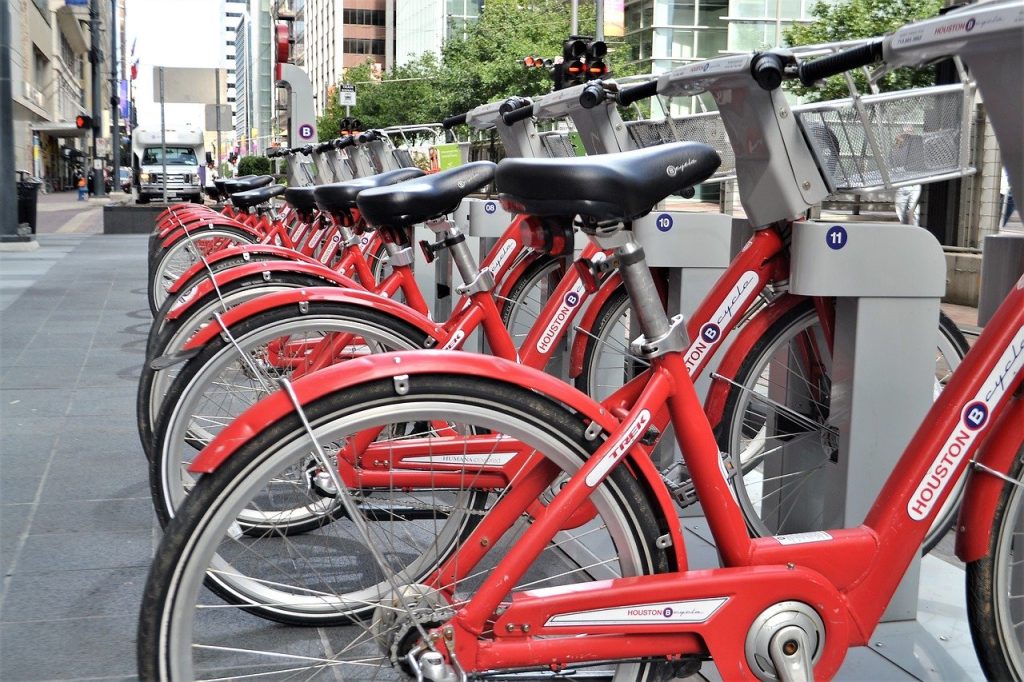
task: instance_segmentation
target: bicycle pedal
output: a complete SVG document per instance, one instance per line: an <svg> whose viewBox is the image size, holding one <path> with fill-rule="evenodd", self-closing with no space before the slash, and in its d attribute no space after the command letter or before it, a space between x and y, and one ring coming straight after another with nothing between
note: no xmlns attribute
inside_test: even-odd
<svg viewBox="0 0 1024 682"><path fill-rule="evenodd" d="M686 465L681 461L677 461L661 472L662 479L671 494L682 509L699 501L696 489ZM732 480L736 475L736 469L729 454L724 452L719 452L720 460L720 468L726 481L732 484Z"/></svg>

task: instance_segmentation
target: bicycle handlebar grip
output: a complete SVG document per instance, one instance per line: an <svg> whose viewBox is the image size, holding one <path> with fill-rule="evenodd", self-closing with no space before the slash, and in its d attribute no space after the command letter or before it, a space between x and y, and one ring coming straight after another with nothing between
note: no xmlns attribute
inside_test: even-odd
<svg viewBox="0 0 1024 682"><path fill-rule="evenodd" d="M532 117L534 108L532 103L529 105L514 109L502 114L502 119L507 126L510 126L519 121Z"/></svg>
<svg viewBox="0 0 1024 682"><path fill-rule="evenodd" d="M774 90L781 86L783 78L784 61L779 55L767 52L756 56L752 63L751 68L753 78L763 90L770 91Z"/></svg>
<svg viewBox="0 0 1024 682"><path fill-rule="evenodd" d="M308 156L308 155L312 154L314 150L314 146L311 144L306 145L298 150L303 154Z"/></svg>
<svg viewBox="0 0 1024 682"><path fill-rule="evenodd" d="M820 80L861 66L865 66L881 59L883 55L882 48L883 40L876 40L864 45L801 64L798 71L800 81L806 86L810 86Z"/></svg>
<svg viewBox="0 0 1024 682"><path fill-rule="evenodd" d="M355 144L355 138L350 135L335 139L333 143L336 149L341 150L346 148Z"/></svg>
<svg viewBox="0 0 1024 682"><path fill-rule="evenodd" d="M467 113L463 113L458 115L452 116L447 118L442 121L442 128L449 129L457 125L461 125L466 123Z"/></svg>
<svg viewBox="0 0 1024 682"><path fill-rule="evenodd" d="M606 100L606 92L601 81L595 81L585 85L580 95L579 100L580 105L585 109L591 109L595 107Z"/></svg>
<svg viewBox="0 0 1024 682"><path fill-rule="evenodd" d="M621 89L618 94L617 101L621 106L627 106L639 100L655 96L658 91L658 80L652 80L645 83Z"/></svg>
<svg viewBox="0 0 1024 682"><path fill-rule="evenodd" d="M327 151L333 148L333 141L328 141L320 144L316 147L315 151L318 153L322 153Z"/></svg>
<svg viewBox="0 0 1024 682"><path fill-rule="evenodd" d="M358 136L358 142L362 144L370 142L376 140L380 138L380 133L375 130L370 130L360 133Z"/></svg>

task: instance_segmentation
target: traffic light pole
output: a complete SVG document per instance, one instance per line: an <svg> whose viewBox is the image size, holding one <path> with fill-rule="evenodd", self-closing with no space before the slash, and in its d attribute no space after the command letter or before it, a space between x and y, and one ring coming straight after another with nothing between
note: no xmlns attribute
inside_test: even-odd
<svg viewBox="0 0 1024 682"><path fill-rule="evenodd" d="M111 116L112 124L111 146L112 164L112 192L122 192L120 177L120 158L121 154L120 145L120 93L118 85L117 32L117 0L111 0L110 53Z"/></svg>
<svg viewBox="0 0 1024 682"><path fill-rule="evenodd" d="M578 28L579 0L571 0L571 16L570 35L577 35L579 31ZM601 4L601 0L597 0L598 4Z"/></svg>
<svg viewBox="0 0 1024 682"><path fill-rule="evenodd" d="M93 177L93 195L97 197L105 196L103 164L98 154L98 140L100 132L100 123L102 119L101 94L101 54L99 4L102 0L90 0L90 23L91 45L89 56L91 66L92 88L92 155Z"/></svg>

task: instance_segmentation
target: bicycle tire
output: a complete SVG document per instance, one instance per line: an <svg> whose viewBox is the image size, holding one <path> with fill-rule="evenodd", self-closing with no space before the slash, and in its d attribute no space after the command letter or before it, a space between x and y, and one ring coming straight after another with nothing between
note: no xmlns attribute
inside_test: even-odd
<svg viewBox="0 0 1024 682"><path fill-rule="evenodd" d="M968 563L966 567L967 608L969 624L976 653L986 678L990 680L1024 680L1024 637L1018 634L1021 617L1020 571L1024 570L1019 559L1023 551L1020 538L1024 536L1024 461L1024 447L1022 447L1009 474L1014 482L1005 485L994 513L988 551L985 557ZM1011 588L1018 588L1015 595Z"/></svg>
<svg viewBox="0 0 1024 682"><path fill-rule="evenodd" d="M137 647L140 676L144 679L192 679L194 663L220 667L218 675L245 673L246 668L225 671L219 662L202 658L222 655L218 641L237 646L237 627L244 627L246 647L222 654L237 666L237 657L267 641L288 657L281 664L292 668L305 662L323 672L324 646L329 646L328 675L337 672L343 655L355 656L362 670L376 663L383 678L397 675L370 636L370 629L361 621L388 591L370 575L361 608L350 608L342 621L336 611L328 615L338 626L329 630L264 628L235 609L204 608L203 583L238 576L241 570L224 559L243 536L232 537L231 530L238 512L262 491L265 482L303 457L310 444L297 416L293 414L264 429L211 474L202 477L167 528L145 587ZM306 406L306 412L319 438L328 439L383 424L450 419L453 412L495 433L506 433L544 453L560 468L576 469L595 445L584 438L585 426L579 416L533 391L483 377L440 375L414 376L406 395L396 396L391 378L344 388ZM668 558L657 546L658 526L641 486L620 466L591 496L597 516L580 528L576 541L605 526L610 540L609 563L578 564L572 572L578 580L582 568L601 577L608 574L637 575L668 571ZM412 582L440 562L465 535L460 528L441 528L453 541L442 545L437 534L430 533L425 554L412 554L407 561L399 558L402 582ZM663 680L666 663L642 660L619 665L614 679ZM565 581L566 564L560 556L552 568L539 563L525 580L509 590ZM295 614L281 614L284 576L274 573L273 594L276 600L266 607L251 606L247 609L269 619L295 622ZM456 602L471 594L479 575L448 585ZM494 553L501 554L525 524L518 523L503 537L493 539ZM320 574L316 594L336 601L336 590L322 588L328 579ZM273 662L264 650L257 653L257 662L265 673ZM556 537L561 547L549 545L546 552L569 551L563 539ZM343 519L316 531L337 531ZM487 564L473 566L473 575L488 571ZM556 474L543 479L556 486L561 479ZM350 554L360 551L357 543L347 547ZM346 577L356 570L346 561ZM380 544L382 554L396 545ZM210 565L223 570L208 575ZM368 646L371 659L358 646Z"/></svg>
<svg viewBox="0 0 1024 682"><path fill-rule="evenodd" d="M631 331L631 304L624 286L620 286L603 304L596 317L592 329L579 331L587 336L580 373L575 379L576 388L599 401L603 400L648 366L647 362L629 353L629 345L634 335Z"/></svg>
<svg viewBox="0 0 1024 682"><path fill-rule="evenodd" d="M194 287L209 279L209 270L204 270L197 273L180 287L176 295L165 298L159 309L154 315L154 321L147 336L146 351L147 359L152 359L154 356L152 351L163 328L168 314L179 298ZM281 257L269 254L253 253L246 258L240 255L211 263L210 268L215 274L239 266L253 262L275 260L281 260Z"/></svg>
<svg viewBox="0 0 1024 682"><path fill-rule="evenodd" d="M224 248L255 243L255 237L248 232L227 226L218 226L196 231L191 240L185 237L162 249L155 255L156 261L149 279L148 298L151 314L156 314L167 295L167 288L172 284L193 264L201 260L195 246L210 242L206 248Z"/></svg>
<svg viewBox="0 0 1024 682"><path fill-rule="evenodd" d="M807 299L784 314L753 345L734 376L716 432L720 449L731 454L737 473L733 483L738 502L750 529L757 537L843 526L841 518L826 519L821 492L828 489L828 477L839 474L832 465L837 464L838 437L824 426L830 410L831 363L813 302ZM967 344L953 322L940 313L939 334L936 381L944 383L966 352ZM950 500L931 527L922 546L925 554L938 543L954 521L963 483L963 478L956 483ZM753 396L766 393L769 385L781 386L783 381L802 385L789 389L798 394L799 408L782 412L772 403L754 400ZM793 443L800 439L809 444L796 469L790 469L796 455L789 454L785 465L764 455L779 450L782 443ZM789 370L772 359L782 352L793 363L795 342L810 350L812 368L802 359L797 370ZM782 380L772 380L773 372L782 374ZM808 376L819 377L813 382L807 381Z"/></svg>
<svg viewBox="0 0 1024 682"><path fill-rule="evenodd" d="M269 344L286 337L294 346L300 337L317 337L329 332L358 333L370 353L425 348L427 338L423 332L384 312L332 301L315 301L300 315L293 305L267 310L240 321L230 328L234 343L218 335L180 369L163 400L154 432L154 455L150 460L150 488L158 519L165 527L185 493L188 483L182 480L182 469L220 429L269 392L277 389L276 378L290 376L283 353L267 350ZM323 514L315 514L313 518L289 520L286 533L301 533L318 527L328 519ZM260 529L258 520L246 523L250 528ZM243 352L250 362L242 362L238 356Z"/></svg>
<svg viewBox="0 0 1024 682"><path fill-rule="evenodd" d="M166 324L154 343L149 360L179 351L193 334L212 320L214 311L221 312L224 307L230 308L263 294L288 289L332 285L332 283L308 274L283 271L271 271L268 278L260 274L235 280L220 288L220 297L215 290L195 302L189 314ZM180 367L177 365L160 370L154 370L148 360L141 369L136 403L137 426L143 448L148 460L152 455L153 430L163 396Z"/></svg>
<svg viewBox="0 0 1024 682"><path fill-rule="evenodd" d="M564 274L564 269L561 260L544 254L537 257L522 273L509 288L506 296L499 302L501 319L517 349L521 347L551 294Z"/></svg>

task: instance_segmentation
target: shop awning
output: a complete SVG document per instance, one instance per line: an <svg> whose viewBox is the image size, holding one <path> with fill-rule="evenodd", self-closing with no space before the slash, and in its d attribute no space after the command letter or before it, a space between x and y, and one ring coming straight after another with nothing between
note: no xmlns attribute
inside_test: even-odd
<svg viewBox="0 0 1024 682"><path fill-rule="evenodd" d="M45 133L59 138L86 137L87 133L92 132L88 129L79 129L74 121L59 121L55 122L38 122L30 123L30 131Z"/></svg>

